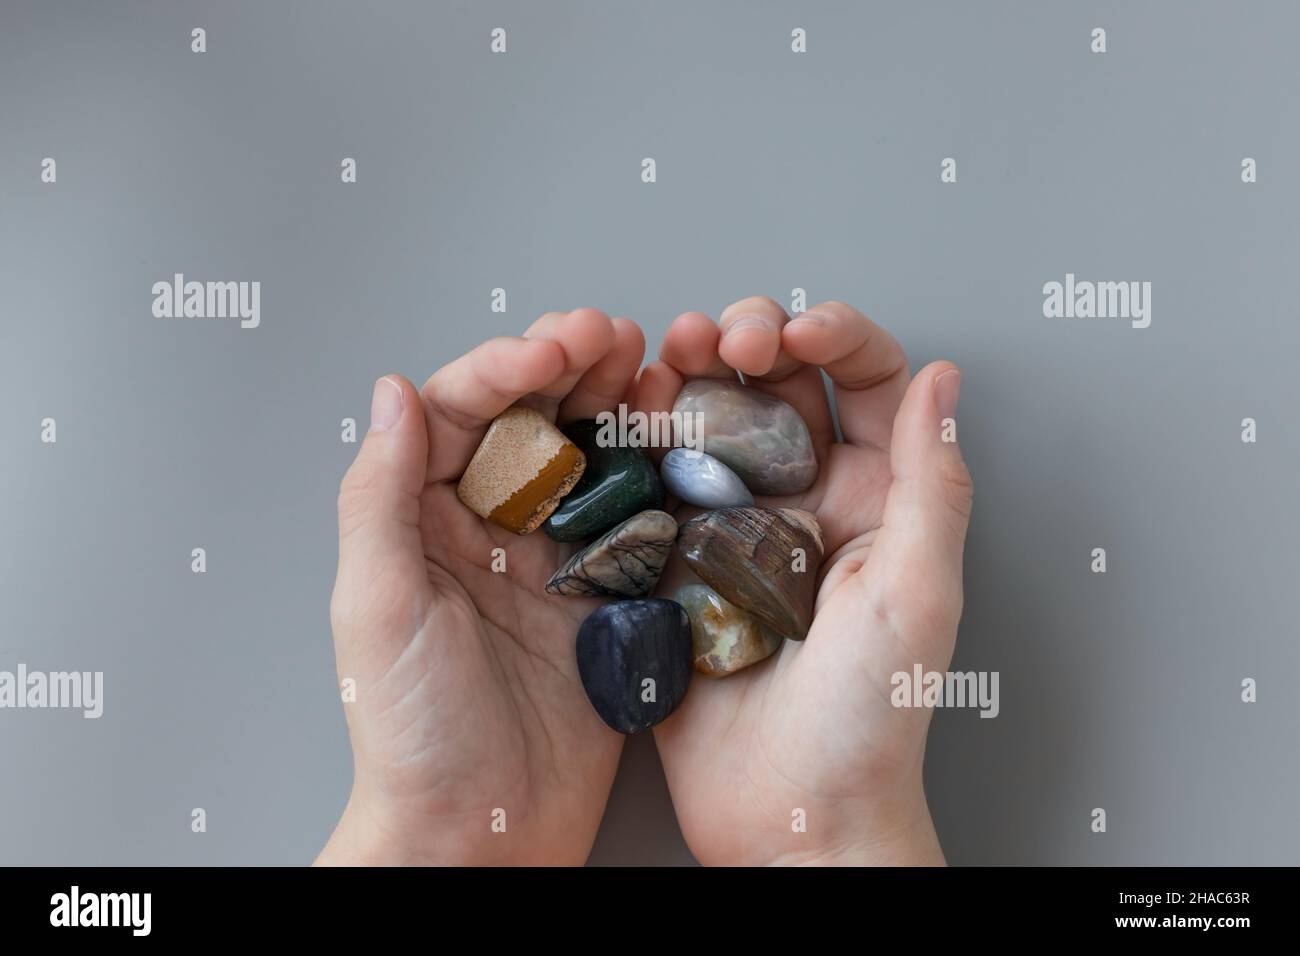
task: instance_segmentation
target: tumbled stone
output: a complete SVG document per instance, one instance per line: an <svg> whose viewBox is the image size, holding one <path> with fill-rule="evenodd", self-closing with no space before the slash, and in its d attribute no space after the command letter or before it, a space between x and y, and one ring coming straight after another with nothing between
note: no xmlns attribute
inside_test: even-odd
<svg viewBox="0 0 1300 956"><path fill-rule="evenodd" d="M704 508L741 507L754 505L754 498L736 473L718 459L706 453L676 447L666 455L661 465L662 480L668 490L684 503Z"/></svg>
<svg viewBox="0 0 1300 956"><path fill-rule="evenodd" d="M823 539L815 516L799 509L755 508L728 508L706 512L682 524L678 538L679 551L692 570L723 597L771 627L778 635L798 641L805 638L813 617L818 572L823 554Z"/></svg>
<svg viewBox="0 0 1300 956"><path fill-rule="evenodd" d="M574 554L551 578L545 586L548 592L563 595L643 597L654 589L673 546L677 530L677 521L670 515L660 510L646 510L626 520L597 540Z"/></svg>
<svg viewBox="0 0 1300 956"><path fill-rule="evenodd" d="M620 601L604 605L588 616L579 629L575 646L580 679L595 711L608 726L622 734L638 734L668 717L684 698L692 675L690 622L684 607L665 598Z"/></svg>
<svg viewBox="0 0 1300 956"><path fill-rule="evenodd" d="M462 502L481 516L517 534L531 533L553 512L563 498L579 481L585 466L583 452L536 410L515 405L493 420L458 484L457 493Z"/></svg>
<svg viewBox="0 0 1300 956"><path fill-rule="evenodd" d="M686 609L691 623L693 661L696 670L709 677L719 677L734 673L769 657L779 649L784 639L753 616L728 601L707 585L692 584L681 586L673 596Z"/></svg>
<svg viewBox="0 0 1300 956"><path fill-rule="evenodd" d="M699 449L713 456L735 471L753 494L784 495L805 491L817 479L818 465L807 425L793 407L780 399L733 381L698 379L686 384L678 395L672 412L688 415L699 413L703 447Z"/></svg>
<svg viewBox="0 0 1300 956"><path fill-rule="evenodd" d="M640 448L615 446L601 447L596 439L601 426L593 420L576 423L563 431L584 453L586 467L581 479L543 525L544 532L555 541L569 542L587 539L602 534L632 515L647 509L661 509L664 504L664 490L653 463Z"/></svg>

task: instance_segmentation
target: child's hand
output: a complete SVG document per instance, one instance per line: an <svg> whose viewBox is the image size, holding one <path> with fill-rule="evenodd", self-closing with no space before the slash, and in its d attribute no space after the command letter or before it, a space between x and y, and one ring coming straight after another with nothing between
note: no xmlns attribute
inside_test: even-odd
<svg viewBox="0 0 1300 956"><path fill-rule="evenodd" d="M645 341L634 323L585 309L543 316L522 339L493 339L434 374L420 392L397 375L376 382L370 431L342 484L339 500L340 562L331 608L339 678L355 680L356 701L345 705L354 756L354 785L347 809L318 863L580 864L590 851L618 763L623 738L603 725L587 701L577 674L573 635L597 602L547 595L542 586L560 562L560 547L540 532L521 538L482 520L457 499L455 485L493 417L521 398L559 421L590 417L621 402L641 363ZM491 571L495 547L507 551L507 573Z"/></svg>
<svg viewBox="0 0 1300 956"><path fill-rule="evenodd" d="M770 299L750 298L728 307L719 327L698 312L679 316L664 341L660 361L647 367L638 381L636 404L643 411L668 410L685 380L701 377L733 378L738 370L755 386L793 404L808 424L820 464L819 480L805 493L787 498L761 498L758 504L804 508L817 516L827 543L814 625L803 643L787 642L773 659L722 679L695 679L680 709L654 730L678 819L691 850L702 863L943 863L922 789L922 763L930 710L891 707L891 675L920 663L925 671L947 670L962 606L962 550L971 504L971 483L957 444L942 442L943 420L955 416L960 373L949 363L934 363L910 379L905 358L893 337L841 302L823 303L793 321ZM844 442L837 444L820 367L832 378ZM670 566L658 593L671 598L675 580Z"/></svg>

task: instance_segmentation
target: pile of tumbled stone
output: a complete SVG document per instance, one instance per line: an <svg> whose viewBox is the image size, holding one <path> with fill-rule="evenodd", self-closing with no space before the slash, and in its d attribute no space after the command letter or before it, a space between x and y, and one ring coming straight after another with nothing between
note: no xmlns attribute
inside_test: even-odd
<svg viewBox="0 0 1300 956"><path fill-rule="evenodd" d="M493 421L459 483L458 497L479 515L519 535L541 529L558 542L587 542L547 581L546 591L558 595L619 598L593 611L579 628L576 644L578 670L591 704L606 724L624 734L638 733L665 719L684 699L693 670L710 677L723 677L767 659L786 639L803 640L812 622L817 573L825 548L815 516L801 509L757 507L752 494L779 496L801 493L815 482L818 467L807 425L790 404L734 381L698 380L685 385L673 407L673 419L699 421L703 428L694 448L673 448L657 470L642 448L601 442L597 421L578 422L561 431L533 409L515 405ZM671 600L650 598L674 545L701 583L682 585ZM680 525L664 509L665 488L683 504L709 509Z"/></svg>

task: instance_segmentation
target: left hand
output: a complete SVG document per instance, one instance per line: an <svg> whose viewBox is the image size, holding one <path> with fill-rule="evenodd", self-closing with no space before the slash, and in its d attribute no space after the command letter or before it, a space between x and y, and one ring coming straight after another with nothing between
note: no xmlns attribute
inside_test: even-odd
<svg viewBox="0 0 1300 956"><path fill-rule="evenodd" d="M586 700L577 671L573 634L597 601L553 596L543 588L565 551L539 531L522 538L479 518L459 501L455 487L492 419L519 400L560 422L591 417L622 399L642 361L644 339L635 324L591 309L543 315L522 338L494 338L436 372L418 393L407 380L391 375L376 383L372 426L341 486L339 501L340 560L331 610L340 679L353 678L357 696L346 708L354 758L354 788L337 829L317 861L322 864L580 864L586 862L613 780L624 740L601 722ZM509 558L504 574L495 564L497 552Z"/></svg>

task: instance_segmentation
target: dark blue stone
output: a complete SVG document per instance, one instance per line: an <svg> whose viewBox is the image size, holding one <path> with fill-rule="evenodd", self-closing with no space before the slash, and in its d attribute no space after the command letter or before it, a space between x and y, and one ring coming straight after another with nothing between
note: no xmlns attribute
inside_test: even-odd
<svg viewBox="0 0 1300 956"><path fill-rule="evenodd" d="M658 598L622 601L604 605L587 617L578 631L576 649L579 674L585 691L598 715L610 728L627 735L641 732L666 719L683 700L693 672L690 618L683 606L673 601ZM653 700L644 699L648 695L645 680L653 680Z"/></svg>

